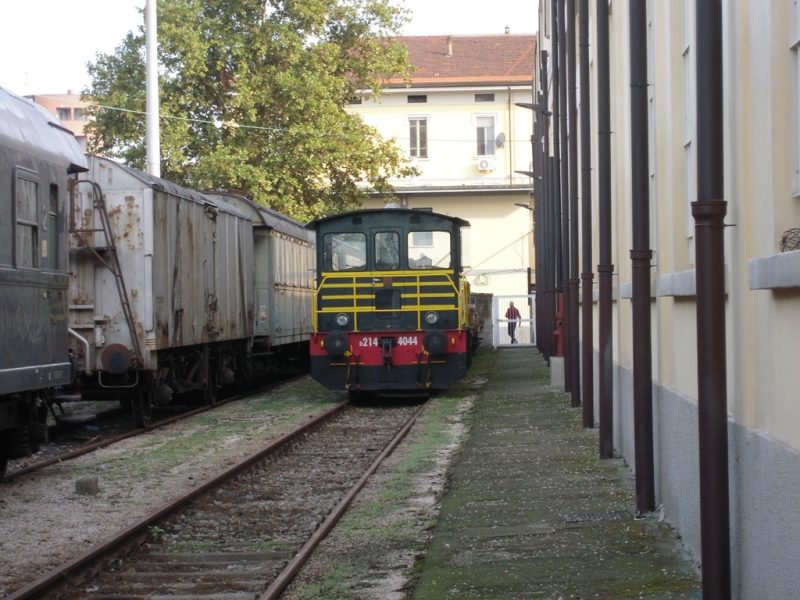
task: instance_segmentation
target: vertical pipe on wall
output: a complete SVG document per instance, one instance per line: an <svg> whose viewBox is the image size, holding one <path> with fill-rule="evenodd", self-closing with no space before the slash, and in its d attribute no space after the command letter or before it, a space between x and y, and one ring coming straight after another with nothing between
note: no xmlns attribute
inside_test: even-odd
<svg viewBox="0 0 800 600"><path fill-rule="evenodd" d="M569 230L570 219L569 204L569 174L568 103L567 74L566 5L566 0L559 0L558 5L558 26L559 52L558 69L559 91L560 147L561 154L560 169L561 187L560 191L561 213L561 242L562 254L561 281L562 301L559 306L562 314L566 317L564 334L565 390L571 391L573 365L571 359L569 309L569 269L570 265Z"/></svg>
<svg viewBox="0 0 800 600"><path fill-rule="evenodd" d="M723 33L721 0L705 0L696 2L696 27L697 153L697 201L692 203L692 213L695 220L698 377L698 405L702 581L703 599L708 600L728 600L731 596L730 535L729 511L727 391L724 240L724 221L727 204L724 200L724 135L723 110L724 104L722 39Z"/></svg>
<svg viewBox="0 0 800 600"><path fill-rule="evenodd" d="M559 311L559 297L565 283L565 269L566 261L562 222L566 217L563 213L562 195L561 158L561 103L562 89L560 79L560 40L558 26L558 0L552 0L551 20L552 24L552 62L553 74L552 81L553 99L552 103L553 111L553 165L554 169L552 182L555 246L555 273L553 305L553 316L557 315ZM563 353L559 348L558 342L554 340L555 356L563 357ZM554 322L555 332L559 330L558 316Z"/></svg>
<svg viewBox="0 0 800 600"><path fill-rule="evenodd" d="M543 294L542 319L541 330L544 356L549 365L549 360L552 355L552 337L554 314L551 310L550 296L553 288L553 271L554 267L553 250L554 238L551 224L552 184L550 160L549 124L552 113L548 110L549 92L548 88L549 80L548 61L549 55L547 51L541 51L541 63L542 117L542 171L544 179L544 193L541 214L536 213L535 217L542 222L543 240L543 281L542 286ZM538 273L537 275L537 294L538 292Z"/></svg>
<svg viewBox="0 0 800 600"><path fill-rule="evenodd" d="M596 55L598 90L598 205L599 261L597 266L599 290L598 317L598 351L599 456L602 460L613 458L613 346L612 317L612 276L614 268L612 260L611 177L611 150L609 25L608 0L596 0Z"/></svg>
<svg viewBox="0 0 800 600"><path fill-rule="evenodd" d="M593 328L593 304L592 300L593 282L592 255L592 209L591 186L591 135L589 71L589 0L579 0L580 87L581 109L580 121L581 137L581 184L582 266L582 360L582 422L585 429L594 427Z"/></svg>
<svg viewBox="0 0 800 600"><path fill-rule="evenodd" d="M630 0L629 19L630 41L631 112L632 248L630 252L632 263L632 312L634 417L636 486L637 512L642 513L652 512L655 508L652 405L652 361L650 275L652 252L650 248L648 141L647 59L647 36L646 3L642 0Z"/></svg>
<svg viewBox="0 0 800 600"><path fill-rule="evenodd" d="M575 15L575 0L567 0L565 25L569 24L567 49L568 63L567 71L568 83L569 164L570 261L569 276L569 339L571 374L570 390L572 407L581 406L580 372L579 303L579 271L578 234L579 230L578 209L579 202L578 187L578 130L577 107L577 82L576 53L577 41Z"/></svg>

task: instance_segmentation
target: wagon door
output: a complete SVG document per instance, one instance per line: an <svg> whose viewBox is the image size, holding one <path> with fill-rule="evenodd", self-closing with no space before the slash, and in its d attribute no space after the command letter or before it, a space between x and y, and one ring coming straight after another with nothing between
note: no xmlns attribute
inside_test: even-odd
<svg viewBox="0 0 800 600"><path fill-rule="evenodd" d="M208 334L207 341L215 341L220 332L219 321L219 292L220 288L219 279L218 209L211 204L204 204L204 210L206 221L203 229L205 253L203 260L204 290L206 314L206 330Z"/></svg>

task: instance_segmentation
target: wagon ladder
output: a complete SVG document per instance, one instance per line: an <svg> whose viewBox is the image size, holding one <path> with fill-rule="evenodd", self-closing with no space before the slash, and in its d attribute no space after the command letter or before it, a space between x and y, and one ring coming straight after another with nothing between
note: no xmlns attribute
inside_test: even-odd
<svg viewBox="0 0 800 600"><path fill-rule="evenodd" d="M78 238L84 247L88 248L99 262L107 268L113 274L120 301L130 334L133 349L135 366L140 366L144 364L138 337L136 332L129 300L107 211L102 190L96 182L85 180L74 181L73 191L77 184L86 183L92 185L93 197L93 207L100 216L100 228L78 229L74 217L70 221L70 233ZM91 236L95 233L102 233L105 239L106 245L102 247L94 247L91 242ZM71 204L74 211L74 198ZM106 254L108 260L102 255Z"/></svg>

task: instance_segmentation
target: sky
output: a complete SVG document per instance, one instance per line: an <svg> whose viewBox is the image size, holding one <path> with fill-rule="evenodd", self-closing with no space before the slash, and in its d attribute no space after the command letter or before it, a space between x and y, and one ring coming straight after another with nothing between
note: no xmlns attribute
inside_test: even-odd
<svg viewBox="0 0 800 600"><path fill-rule="evenodd" d="M144 18L137 10L145 6L145 0L25 0L5 0L3 4L3 16L0 22L0 86L20 95L79 93L91 83L85 65L94 59L97 53L112 54L128 31L134 31ZM394 0L394 5L401 5L411 10L411 21L403 31L403 35L502 34L507 25L512 33L533 33L537 30L536 17L538 2L533 0Z"/></svg>

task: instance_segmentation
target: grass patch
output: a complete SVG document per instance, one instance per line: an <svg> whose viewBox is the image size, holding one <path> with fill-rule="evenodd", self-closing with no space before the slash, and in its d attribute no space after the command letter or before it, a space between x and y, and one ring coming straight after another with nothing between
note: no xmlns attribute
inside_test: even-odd
<svg viewBox="0 0 800 600"><path fill-rule="evenodd" d="M331 563L320 581L313 582L303 587L295 597L299 600L349 600L353 598L353 593L351 587L351 581L357 573L357 568L349 562L336 560Z"/></svg>

